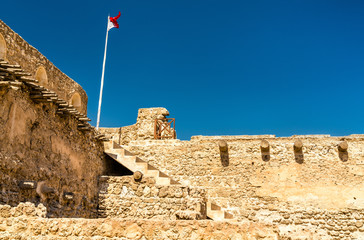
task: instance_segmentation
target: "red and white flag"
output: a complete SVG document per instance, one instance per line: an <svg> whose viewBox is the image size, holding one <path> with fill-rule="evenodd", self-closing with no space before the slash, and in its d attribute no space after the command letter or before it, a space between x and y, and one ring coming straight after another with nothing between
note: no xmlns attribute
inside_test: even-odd
<svg viewBox="0 0 364 240"><path fill-rule="evenodd" d="M116 27L114 28L119 28L119 23L118 25L117 19L120 17L121 13L119 11L119 14L115 17L109 17L108 25L108 29L107 29L108 31L113 28Z"/></svg>
<svg viewBox="0 0 364 240"><path fill-rule="evenodd" d="M110 29L115 28L119 28L119 25L117 21L121 14L119 11L119 14L115 17L109 17L108 15L108 21L106 34L105 47L104 57L103 64L102 72L101 81L100 93L98 110L97 119L96 130L100 129L99 128L100 118L101 109L102 97L103 90L104 78L105 66L107 49L108 33Z"/></svg>

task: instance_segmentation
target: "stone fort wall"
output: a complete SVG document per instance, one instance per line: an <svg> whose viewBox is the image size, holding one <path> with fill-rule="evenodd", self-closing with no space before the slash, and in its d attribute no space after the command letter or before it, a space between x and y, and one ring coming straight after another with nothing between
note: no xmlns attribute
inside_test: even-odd
<svg viewBox="0 0 364 240"><path fill-rule="evenodd" d="M37 79L38 83L30 85L15 79L4 81L0 79L0 204L15 206L22 202L42 203L47 209L47 217L97 217L98 193L98 177L107 170L103 153L103 143L95 138L97 134L91 126L85 128L80 118L88 120L86 116L79 113L87 113L87 97L85 91L75 82L63 73L33 47L24 41L21 37L0 21L0 59L4 59L8 64L1 60L0 67L19 65L25 73L31 73L31 77ZM45 87L43 91L53 90L59 96L52 102L45 99L39 101L31 96L35 93L34 87L39 85ZM72 103L78 111L74 110L61 110L61 105L66 106L66 101ZM0 72L4 76L11 67Z"/></svg>
<svg viewBox="0 0 364 240"><path fill-rule="evenodd" d="M340 137L332 137L328 135L314 135L283 137L276 137L272 135L260 136L193 136L190 141L141 139L134 135L135 140L125 142L123 147L134 154L185 185L204 188L208 199L234 215L240 222L253 222L277 225L281 230L296 227L302 227L308 229L318 226L321 230L327 233L328 239L355 239L355 235L364 238L364 230L363 226L364 218L364 135L355 135ZM123 139L122 131L106 129L105 132L116 141ZM223 153L219 145L221 141L227 143L227 149ZM300 150L295 150L295 143L299 140L302 145ZM144 125L138 125L140 129L133 132L142 131ZM268 143L268 148L262 149L263 143ZM339 147L347 144L347 150Z"/></svg>
<svg viewBox="0 0 364 240"><path fill-rule="evenodd" d="M265 224L249 223L237 223L206 221L196 221L147 220L139 219L121 219L109 218L97 219L65 218L61 219L53 218L44 218L44 214L45 208L41 206L36 207L28 202L12 208L8 206L0 206L0 239L29 239L33 240L52 239L121 239L125 240L152 239L163 239L167 240L188 239L211 239L222 240L226 239L241 240L245 239L249 240L264 239L268 240L277 239L287 239L284 234L278 233L276 228ZM306 230L301 230L295 234L307 234L316 236L316 239L320 239L320 233L309 234Z"/></svg>
<svg viewBox="0 0 364 240"><path fill-rule="evenodd" d="M93 131L78 131L78 121L72 115L56 115L57 107L51 103L36 103L31 99L25 86L16 89L0 86L0 144L0 204L8 204L15 207L19 202L29 201L36 204L43 203L48 209L49 217L63 216L74 217L96 217L97 213L98 196L97 179L105 170L105 165L102 142L97 140Z"/></svg>
<svg viewBox="0 0 364 240"><path fill-rule="evenodd" d="M60 97L73 105L79 111L84 114L87 114L87 103L88 99L86 93L81 86L62 72L50 61L35 48L29 44L2 21L0 19L0 58L5 60L12 64L19 64L26 72L31 73L33 78L39 81L39 84L57 93Z"/></svg>

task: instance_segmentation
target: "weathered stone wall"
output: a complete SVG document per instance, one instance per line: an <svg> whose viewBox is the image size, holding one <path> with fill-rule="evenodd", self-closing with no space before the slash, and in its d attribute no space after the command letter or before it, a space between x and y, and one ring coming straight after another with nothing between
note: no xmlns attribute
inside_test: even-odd
<svg viewBox="0 0 364 240"><path fill-rule="evenodd" d="M127 149L177 180L188 185L205 187L208 191L208 197L225 208L239 213L240 210L254 207L261 199L266 199L286 203L286 202L305 207L314 206L321 209L336 209L357 208L362 209L364 205L363 180L364 171L363 158L364 140L363 136L334 137L316 136L301 136L286 138L276 138L272 136L253 137L249 136L235 137L194 137L189 141L170 140L160 141L131 141ZM226 140L228 144L228 160L227 167L222 161L217 141L222 139ZM303 143L303 161L297 161L293 147L293 142L299 138ZM347 141L349 146L347 154L348 160L342 161L337 145L343 140ZM269 160L263 160L260 145L262 139L268 140L270 144Z"/></svg>
<svg viewBox="0 0 364 240"><path fill-rule="evenodd" d="M138 110L138 115L137 119L136 124L124 127L116 128L100 128L99 131L103 133L108 137L120 145L125 145L134 140L141 140L154 139L155 123L155 119L163 119L170 114L165 108L142 108Z"/></svg>
<svg viewBox="0 0 364 240"><path fill-rule="evenodd" d="M105 240L109 239L134 240L142 239L165 240L172 240L187 239L196 240L203 239L226 240L230 239L239 240L253 240L260 239L265 240L288 239L290 238L279 238L279 234L274 232L271 227L263 225L253 224L232 224L224 222L200 221L169 221L147 220L100 219L55 219L33 218L23 218L19 217L14 219L0 219L0 239L21 239L34 240L57 239L101 239ZM317 237L316 240L326 239Z"/></svg>
<svg viewBox="0 0 364 240"><path fill-rule="evenodd" d="M141 239L166 239L170 240L185 239L214 239L223 240L227 239L240 240L253 240L260 239L264 240L287 239L313 239L318 240L330 238L319 231L315 232L315 228L310 229L312 232L306 229L293 230L288 235L271 225L252 223L236 223L208 221L195 221L177 220L179 221L128 219L107 218L101 219L80 219L70 218L66 219L44 218L44 207L25 203L13 208L6 206L0 206L0 239L35 239L39 240L46 239L128 239L136 240ZM298 238L303 236L310 238Z"/></svg>
<svg viewBox="0 0 364 240"><path fill-rule="evenodd" d="M128 142L124 147L131 152L185 185L202 187L206 189L208 200L217 204L235 215L238 220L244 222L257 222L269 224L276 224L282 232L290 231L294 228L304 228L308 226L315 226L333 238L342 239L346 238L353 239L357 236L363 237L364 183L364 135L354 135L342 137L331 137L327 135L315 135L284 137L277 138L271 134L261 136L218 136L214 137L194 136L190 141L170 140L146 140L138 139ZM228 150L224 153L219 147L219 141L226 141ZM298 150L294 147L295 142L302 142L302 148ZM269 144L269 148L262 147L264 141ZM341 149L342 144L347 144L348 149Z"/></svg>
<svg viewBox="0 0 364 240"><path fill-rule="evenodd" d="M101 219L55 219L43 218L46 214L46 209L42 204L36 205L29 203L22 203L15 207L11 207L7 205L0 205L0 239L62 239L66 238L71 239L220 239L244 239L248 240L265 239L269 240L308 239L312 240L343 239L363 239L364 235L364 229L363 225L350 219L351 216L356 219L360 217L362 213L356 212L351 212L337 211L334 218L327 218L327 214L323 212L314 212L314 222L308 221L307 215L299 211L292 215L285 215L285 220L291 223L257 223L252 221L248 222L231 222L183 220L172 221L168 220L152 220L130 219L111 218ZM303 221L305 224L297 224L298 221ZM320 228L319 224L326 227Z"/></svg>
<svg viewBox="0 0 364 240"><path fill-rule="evenodd" d="M34 79L41 80L40 84L49 89L57 93L59 97L66 101L72 103L72 96L79 94L81 102L80 106L76 106L79 111L84 114L87 114L87 101L88 101L86 93L81 86L70 78L51 63L48 59L32 46L28 44L25 40L12 30L5 23L0 20L0 56L5 56L5 60L12 64L18 64L27 72L31 74Z"/></svg>
<svg viewBox="0 0 364 240"><path fill-rule="evenodd" d="M39 217L43 218L47 216L47 211L46 207L42 204L41 203L37 206L36 207L33 203L27 202L23 202L18 205L14 207L12 207L9 205L0 205L0 219L3 218L15 218L20 216L25 217Z"/></svg>
<svg viewBox="0 0 364 240"><path fill-rule="evenodd" d="M15 89L4 87L0 88L0 174L0 203L15 206L20 202L29 201L37 204L42 203L48 208L48 216L96 217L98 199L97 177L102 174L105 167L102 142L95 140L93 132L82 132L77 129L78 121L71 115L60 115L56 114L57 107L52 103L35 103L30 98L27 86L23 85L20 89ZM36 185L32 187L22 185L22 181L34 181Z"/></svg>
<svg viewBox="0 0 364 240"><path fill-rule="evenodd" d="M100 182L99 207L99 217L106 217L133 218L168 220L185 219L192 220L205 218L205 190L179 185L171 185L167 186L155 185L155 178L144 178L137 183L132 176L114 177L102 176L99 181Z"/></svg>

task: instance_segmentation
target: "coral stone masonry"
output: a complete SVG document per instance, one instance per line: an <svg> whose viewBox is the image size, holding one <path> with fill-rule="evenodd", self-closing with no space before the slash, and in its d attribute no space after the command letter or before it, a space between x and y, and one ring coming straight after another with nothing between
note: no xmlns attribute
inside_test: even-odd
<svg viewBox="0 0 364 240"><path fill-rule="evenodd" d="M175 129L169 125L168 110L160 107L139 109L135 125L101 129L97 130L88 123L87 110L87 96L82 87L63 73L4 23L0 22L0 239L268 239L272 240L305 239L364 239L364 135L333 137L326 135L311 135L284 137L276 137L272 135L246 136L194 136L188 141L177 140Z"/></svg>

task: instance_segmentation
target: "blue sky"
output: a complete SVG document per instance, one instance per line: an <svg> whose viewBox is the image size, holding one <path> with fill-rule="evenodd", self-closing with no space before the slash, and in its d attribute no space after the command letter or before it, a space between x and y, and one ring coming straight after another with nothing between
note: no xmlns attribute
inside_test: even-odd
<svg viewBox="0 0 364 240"><path fill-rule="evenodd" d="M119 10L123 13L119 19L120 28L109 31L108 50L101 121L101 126L116 127L135 124L138 107L167 107L171 117L175 117L178 139L188 139L193 135L237 135L274 134L278 136L288 136L297 134L320 134L343 135L364 133L364 1L309 0L209 1L194 0L174 1L161 0L65 1L5 1L1 3L0 18L69 76L82 85L89 97L88 114L95 126L96 120L106 28L107 15L116 16Z"/></svg>

